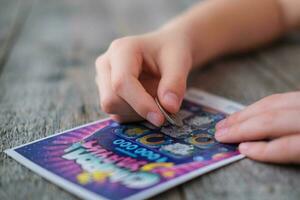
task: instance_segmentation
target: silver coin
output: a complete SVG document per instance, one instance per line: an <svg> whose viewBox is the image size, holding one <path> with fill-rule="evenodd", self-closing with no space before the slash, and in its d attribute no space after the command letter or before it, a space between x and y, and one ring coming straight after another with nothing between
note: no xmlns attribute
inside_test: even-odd
<svg viewBox="0 0 300 200"><path fill-rule="evenodd" d="M169 123L176 126L181 127L183 126L183 123L179 116L178 116L174 114L172 114L165 110L161 105L157 97L156 96L155 101L156 103L162 113L166 119Z"/></svg>

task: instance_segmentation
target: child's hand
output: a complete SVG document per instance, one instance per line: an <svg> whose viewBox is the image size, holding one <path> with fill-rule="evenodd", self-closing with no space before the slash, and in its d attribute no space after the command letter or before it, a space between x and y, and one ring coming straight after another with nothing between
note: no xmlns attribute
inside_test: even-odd
<svg viewBox="0 0 300 200"><path fill-rule="evenodd" d="M266 162L285 163L300 163L300 92L292 92L294 93L278 94L267 97L261 100L242 111L232 115L217 124L216 139L222 142L229 143L242 142L239 147L241 153L253 159Z"/></svg>
<svg viewBox="0 0 300 200"><path fill-rule="evenodd" d="M186 87L186 80L192 64L191 49L186 36L175 31L169 32L165 30L139 36L134 36L118 39L112 42L108 50L96 60L96 66L97 75L96 80L100 94L100 103L103 110L108 113L115 120L125 122L146 119L156 126L162 125L164 118L156 104L153 97L158 96L161 103L169 112L174 113L178 111L184 95Z"/></svg>
<svg viewBox="0 0 300 200"><path fill-rule="evenodd" d="M122 38L113 42L105 54L98 58L96 63L97 73L97 81L100 93L102 109L110 114L113 119L120 121L135 121L143 118L158 126L162 124L164 119L152 97L157 96L164 107L170 112L174 113L178 110L182 100L186 85L186 79L192 65L199 66L209 60L220 55L249 49L266 43L280 36L287 29L291 29L299 23L299 5L298 0L280 1L282 9L278 9L278 2L274 0L254 0L250 1L238 0L234 1L219 0L201 2L187 12L171 21L158 31L144 35Z"/></svg>

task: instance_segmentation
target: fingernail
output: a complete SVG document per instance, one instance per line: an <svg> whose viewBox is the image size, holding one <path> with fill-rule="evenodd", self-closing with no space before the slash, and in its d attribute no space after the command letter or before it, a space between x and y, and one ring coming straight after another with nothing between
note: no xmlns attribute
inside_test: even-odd
<svg viewBox="0 0 300 200"><path fill-rule="evenodd" d="M175 93L171 92L167 92L164 96L163 98L164 102L168 104L168 105L173 107L174 109L178 109L179 103L179 99L178 97Z"/></svg>
<svg viewBox="0 0 300 200"><path fill-rule="evenodd" d="M245 153L249 150L250 146L250 144L248 143L241 143L239 146L239 150L241 153Z"/></svg>
<svg viewBox="0 0 300 200"><path fill-rule="evenodd" d="M218 130L217 130L215 134L215 136L218 140L223 138L225 134L226 135L228 131L228 128L222 128Z"/></svg>
<svg viewBox="0 0 300 200"><path fill-rule="evenodd" d="M153 112L149 112L146 117L147 120L156 126L160 127L158 126L160 126L162 122L161 117L158 113Z"/></svg>
<svg viewBox="0 0 300 200"><path fill-rule="evenodd" d="M226 121L226 119L224 119L220 121L216 124L216 129L221 129L219 128L225 127Z"/></svg>

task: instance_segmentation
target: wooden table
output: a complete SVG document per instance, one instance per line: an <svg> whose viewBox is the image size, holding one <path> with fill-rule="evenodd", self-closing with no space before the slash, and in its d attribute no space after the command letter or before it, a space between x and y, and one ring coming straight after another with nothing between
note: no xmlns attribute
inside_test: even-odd
<svg viewBox="0 0 300 200"><path fill-rule="evenodd" d="M27 169L5 155L2 150L47 136L60 131L102 118L106 115L98 107L99 101L94 79L95 74L94 61L98 55L105 51L112 40L122 36L146 32L159 26L197 1L167 0L152 1L146 0L124 0L120 1L104 0L42 0L38 1L30 0L0 0L0 133L1 137L0 148L0 199L76 199L76 197L52 184ZM237 101L247 105L267 95L299 89L300 85L300 35L294 34L283 39L270 47L246 54L213 61L204 69L195 71L190 77L189 86L197 87ZM299 166L283 166L260 163L246 159L195 179L155 197L153 199L254 199L300 199L300 173Z"/></svg>

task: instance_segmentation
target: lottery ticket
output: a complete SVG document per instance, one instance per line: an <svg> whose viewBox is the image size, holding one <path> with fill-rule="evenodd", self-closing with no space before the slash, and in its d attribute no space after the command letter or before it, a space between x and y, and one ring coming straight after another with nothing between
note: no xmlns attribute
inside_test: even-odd
<svg viewBox="0 0 300 200"><path fill-rule="evenodd" d="M166 123L161 127L155 127L146 122L124 124L120 124L110 119L101 120L43 138L5 151L8 155L36 173L48 180L83 199L143 199L148 198L205 173L243 158L237 148L237 144L223 144L216 141L214 137L216 123L231 114L242 109L242 105L202 91L191 89L187 93L183 102L179 115L183 123L181 127Z"/></svg>

